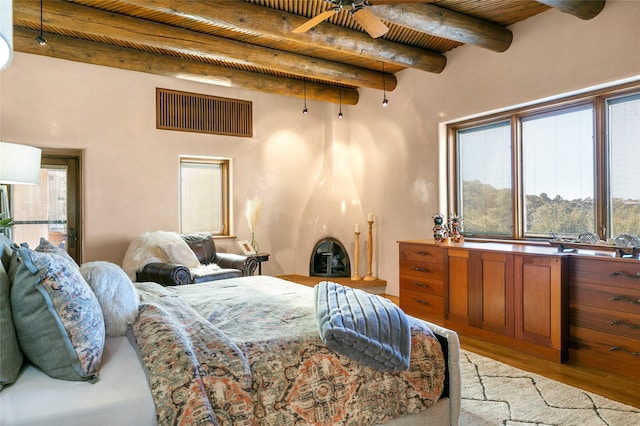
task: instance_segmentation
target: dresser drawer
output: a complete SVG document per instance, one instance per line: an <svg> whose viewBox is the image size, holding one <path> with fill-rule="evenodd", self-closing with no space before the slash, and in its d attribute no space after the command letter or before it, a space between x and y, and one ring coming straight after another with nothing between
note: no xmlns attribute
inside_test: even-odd
<svg viewBox="0 0 640 426"><path fill-rule="evenodd" d="M399 247L399 261L406 260L422 262L439 263L441 264L443 260L443 249L440 247L415 244L401 243Z"/></svg>
<svg viewBox="0 0 640 426"><path fill-rule="evenodd" d="M580 305L571 305L570 310L570 325L575 326L582 327L616 335L637 339L640 344L640 315L619 311L613 311L590 306Z"/></svg>
<svg viewBox="0 0 640 426"><path fill-rule="evenodd" d="M400 277L414 277L417 279L424 279L428 278L441 280L443 276L443 266L442 262L436 263L421 262L413 260L400 260L399 271Z"/></svg>
<svg viewBox="0 0 640 426"><path fill-rule="evenodd" d="M400 279L400 288L406 290L424 294L428 294L441 297L443 296L443 283L440 279L422 278L406 277L401 274Z"/></svg>
<svg viewBox="0 0 640 426"><path fill-rule="evenodd" d="M607 259L572 259L569 277L570 282L588 283L599 284L610 286L640 289L640 263L636 260L629 260L609 258Z"/></svg>
<svg viewBox="0 0 640 426"><path fill-rule="evenodd" d="M600 332L580 327L571 326L570 331L571 336L570 351L570 359L583 365L587 365L605 371L635 378L640 378L640 340L637 340Z"/></svg>
<svg viewBox="0 0 640 426"><path fill-rule="evenodd" d="M409 315L436 323L441 324L443 320L443 298L437 296L411 291L400 288L400 306L403 311Z"/></svg>
<svg viewBox="0 0 640 426"><path fill-rule="evenodd" d="M601 285L585 283L571 283L569 290L569 298L571 304L585 305L615 311L625 312L633 314L640 315L640 286L637 288L623 288L612 286Z"/></svg>

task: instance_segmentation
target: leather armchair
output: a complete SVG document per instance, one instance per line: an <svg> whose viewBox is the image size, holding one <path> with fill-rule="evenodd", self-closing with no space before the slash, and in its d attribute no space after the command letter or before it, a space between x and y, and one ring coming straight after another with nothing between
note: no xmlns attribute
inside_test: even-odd
<svg viewBox="0 0 640 426"><path fill-rule="evenodd" d="M136 281L150 281L159 283L166 286L193 284L242 276L251 276L259 264L255 257L229 253L217 253L215 245L215 241L211 235L201 234L181 234L202 265L214 263L221 268L202 276L193 276L187 266L169 263L149 263L136 273Z"/></svg>

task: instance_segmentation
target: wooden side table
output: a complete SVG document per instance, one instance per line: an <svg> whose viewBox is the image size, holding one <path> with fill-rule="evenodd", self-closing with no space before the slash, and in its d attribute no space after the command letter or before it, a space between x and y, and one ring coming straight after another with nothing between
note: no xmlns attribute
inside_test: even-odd
<svg viewBox="0 0 640 426"><path fill-rule="evenodd" d="M262 262L264 262L268 261L270 254L271 253L258 253L250 256L254 257L258 262L258 274L262 276Z"/></svg>

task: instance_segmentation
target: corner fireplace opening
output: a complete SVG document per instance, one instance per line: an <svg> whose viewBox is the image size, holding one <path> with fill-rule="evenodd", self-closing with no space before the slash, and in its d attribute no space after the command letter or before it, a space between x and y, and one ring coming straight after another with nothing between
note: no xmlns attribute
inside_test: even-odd
<svg viewBox="0 0 640 426"><path fill-rule="evenodd" d="M340 241L332 237L328 237L321 240L316 244L312 252L310 262L310 276L331 277L350 277L350 262L348 254L346 250Z"/></svg>

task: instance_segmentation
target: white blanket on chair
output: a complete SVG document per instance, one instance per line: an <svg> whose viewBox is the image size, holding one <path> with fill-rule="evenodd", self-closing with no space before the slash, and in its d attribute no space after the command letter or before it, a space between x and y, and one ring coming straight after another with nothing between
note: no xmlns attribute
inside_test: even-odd
<svg viewBox="0 0 640 426"><path fill-rule="evenodd" d="M125 254L122 264L122 268L133 282L136 277L136 272L141 270L146 264L155 262L170 263L174 263L174 259L168 259L164 252L160 247L161 244L173 243L188 245L178 233L165 231L146 232L131 242Z"/></svg>

